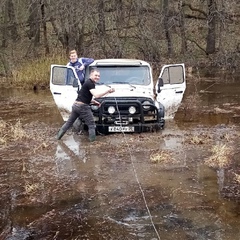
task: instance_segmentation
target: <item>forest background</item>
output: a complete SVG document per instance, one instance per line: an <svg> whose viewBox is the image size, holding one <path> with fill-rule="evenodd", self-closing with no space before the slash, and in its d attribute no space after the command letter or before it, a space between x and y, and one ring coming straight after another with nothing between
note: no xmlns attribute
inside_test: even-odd
<svg viewBox="0 0 240 240"><path fill-rule="evenodd" d="M50 64L66 64L68 60L68 51L75 48L81 56L97 59L102 58L136 58L146 60L152 65L155 76L157 76L162 65L170 63L185 63L188 70L193 71L202 68L206 68L210 71L214 69L236 73L240 62L240 0L234 0L108 0L73 0L69 1L63 0L0 0L0 83L9 82L17 86L28 88L49 86Z"/></svg>

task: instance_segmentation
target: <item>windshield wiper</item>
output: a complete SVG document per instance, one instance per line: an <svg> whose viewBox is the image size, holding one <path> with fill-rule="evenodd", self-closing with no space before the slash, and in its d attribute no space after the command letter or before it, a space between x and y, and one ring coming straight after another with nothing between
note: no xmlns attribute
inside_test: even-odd
<svg viewBox="0 0 240 240"><path fill-rule="evenodd" d="M133 85L128 82L122 82L118 81L120 82L113 82L111 83L120 84L127 84L134 88L135 88L137 87Z"/></svg>

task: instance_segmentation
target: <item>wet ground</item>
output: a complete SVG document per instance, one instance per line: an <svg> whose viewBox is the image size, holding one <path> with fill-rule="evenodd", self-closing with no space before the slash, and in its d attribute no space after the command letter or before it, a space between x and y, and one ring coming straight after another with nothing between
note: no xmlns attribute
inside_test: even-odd
<svg viewBox="0 0 240 240"><path fill-rule="evenodd" d="M167 120L164 131L139 134L115 134L107 136L98 136L96 142L89 143L87 136L74 134L70 132L63 137L62 141L55 141L56 131L63 123L49 91L35 93L16 90L1 89L0 98L0 120L8 123L9 128L16 126L16 122L20 122L25 135L17 140L13 138L0 144L0 239L85 239L155 239L170 240L174 239L191 240L240 240L239 224L240 220L240 177L239 146L240 126L239 122L240 112L240 77L218 77L208 76L199 80L188 78L188 87L181 106L174 120Z"/></svg>

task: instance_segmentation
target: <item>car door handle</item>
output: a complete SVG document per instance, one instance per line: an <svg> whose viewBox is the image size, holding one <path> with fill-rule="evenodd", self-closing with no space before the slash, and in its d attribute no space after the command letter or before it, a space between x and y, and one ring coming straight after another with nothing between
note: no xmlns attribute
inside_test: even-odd
<svg viewBox="0 0 240 240"><path fill-rule="evenodd" d="M183 91L177 91L174 93L183 93Z"/></svg>
<svg viewBox="0 0 240 240"><path fill-rule="evenodd" d="M61 93L57 92L53 92L53 94L57 95L61 95Z"/></svg>

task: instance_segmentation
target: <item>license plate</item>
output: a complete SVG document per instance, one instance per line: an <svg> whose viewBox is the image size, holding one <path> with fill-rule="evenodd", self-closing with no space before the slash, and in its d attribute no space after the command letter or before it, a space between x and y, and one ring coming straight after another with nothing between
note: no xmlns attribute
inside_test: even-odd
<svg viewBox="0 0 240 240"><path fill-rule="evenodd" d="M134 127L126 126L110 126L109 128L108 126L108 131L111 132L134 132Z"/></svg>

